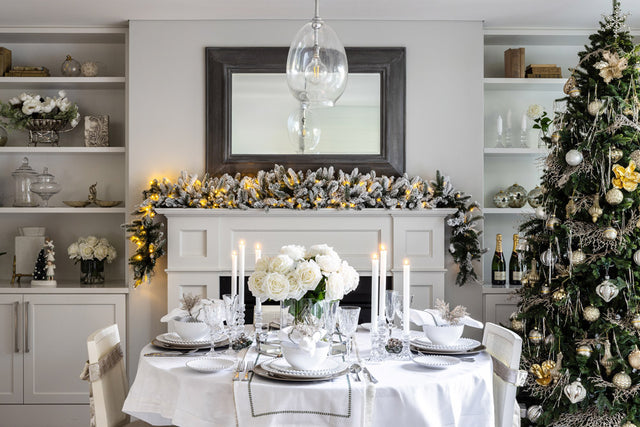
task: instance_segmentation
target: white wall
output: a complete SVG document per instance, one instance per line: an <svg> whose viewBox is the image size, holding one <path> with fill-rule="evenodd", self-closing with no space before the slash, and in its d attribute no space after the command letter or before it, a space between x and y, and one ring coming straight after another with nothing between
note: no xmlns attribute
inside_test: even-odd
<svg viewBox="0 0 640 427"><path fill-rule="evenodd" d="M140 202L141 192L153 177L175 178L181 170L202 173L205 163L205 46L287 46L304 21L256 21L134 21L130 22L129 88L129 204L134 205ZM455 186L480 200L482 188L482 110L483 38L481 22L415 21L331 21L332 25L346 46L406 46L407 61L406 140L407 173L433 179L437 169L451 176ZM165 329L158 320L166 311L166 278L161 264L151 284L142 286L130 294L129 327L130 372L135 372L138 354L142 346ZM476 318L482 317L480 286L472 285L460 288L455 285L455 267L450 258L446 299L453 304L464 303Z"/></svg>

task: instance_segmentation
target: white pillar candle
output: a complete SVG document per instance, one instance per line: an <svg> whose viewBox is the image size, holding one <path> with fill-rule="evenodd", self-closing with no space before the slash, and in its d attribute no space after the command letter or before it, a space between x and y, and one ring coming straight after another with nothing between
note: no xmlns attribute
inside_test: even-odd
<svg viewBox="0 0 640 427"><path fill-rule="evenodd" d="M261 257L261 247L259 243L256 243L255 248L255 260L256 266L258 261ZM256 297L255 306L257 311L261 311L261 301L259 297ZM254 269L255 271L255 266Z"/></svg>
<svg viewBox="0 0 640 427"><path fill-rule="evenodd" d="M498 135L502 135L503 127L502 118L499 114L498 116L497 121L497 133Z"/></svg>
<svg viewBox="0 0 640 427"><path fill-rule="evenodd" d="M242 240L240 240L239 245L239 275L238 286L239 304L242 305L244 304L244 293L245 271L245 242Z"/></svg>
<svg viewBox="0 0 640 427"><path fill-rule="evenodd" d="M385 315L385 304L386 282L386 275L387 255L387 251L384 245L380 245L380 259L379 290L379 304L378 315L383 319Z"/></svg>
<svg viewBox="0 0 640 427"><path fill-rule="evenodd" d="M378 255L374 253L372 256L372 265L371 288L371 332L377 332L378 310L378 276L379 264Z"/></svg>
<svg viewBox="0 0 640 427"><path fill-rule="evenodd" d="M506 120L506 127L507 129L511 129L512 125L512 112L510 108L507 113Z"/></svg>
<svg viewBox="0 0 640 427"><path fill-rule="evenodd" d="M402 318L403 326L403 330L404 334L409 334L410 318L410 267L409 260L405 258L403 265L403 293L402 310L403 320Z"/></svg>
<svg viewBox="0 0 640 427"><path fill-rule="evenodd" d="M521 129L524 133L527 129L527 117L526 113L524 113L522 114L521 125Z"/></svg>
<svg viewBox="0 0 640 427"><path fill-rule="evenodd" d="M238 256L236 251L232 251L231 258L232 262L232 266L231 268L232 272L231 277L231 294L232 296L236 295L237 273L237 260Z"/></svg>

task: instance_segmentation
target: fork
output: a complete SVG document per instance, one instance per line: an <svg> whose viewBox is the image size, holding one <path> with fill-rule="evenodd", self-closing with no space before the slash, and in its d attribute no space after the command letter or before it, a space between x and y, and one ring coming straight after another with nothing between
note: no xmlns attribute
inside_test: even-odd
<svg viewBox="0 0 640 427"><path fill-rule="evenodd" d="M245 374L242 380L243 381L248 381L249 373L253 371L255 363L251 361L247 362L246 365L245 370L246 368Z"/></svg>
<svg viewBox="0 0 640 427"><path fill-rule="evenodd" d="M244 371L245 362L243 361L239 361L235 371L235 374L233 378L233 381L238 381L240 378L240 372Z"/></svg>

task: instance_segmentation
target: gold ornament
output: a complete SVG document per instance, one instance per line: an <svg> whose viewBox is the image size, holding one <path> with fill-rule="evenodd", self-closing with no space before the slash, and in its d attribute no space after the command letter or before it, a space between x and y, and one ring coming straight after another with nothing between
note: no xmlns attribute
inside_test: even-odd
<svg viewBox="0 0 640 427"><path fill-rule="evenodd" d="M568 78L563 87L563 92L567 95L569 95L571 90L572 89L576 87L576 81L573 75Z"/></svg>
<svg viewBox="0 0 640 427"><path fill-rule="evenodd" d="M567 204L565 208L566 213L566 217L569 218L573 216L577 211L577 207L573 198L571 198L569 202Z"/></svg>
<svg viewBox="0 0 640 427"><path fill-rule="evenodd" d="M588 213L591 215L593 223L597 222L598 218L603 214L603 210L601 208L599 204L599 197L596 193L593 197L593 205L588 209Z"/></svg>
<svg viewBox="0 0 640 427"><path fill-rule="evenodd" d="M551 370L556 366L555 362L551 360L546 360L541 365L533 364L530 368L530 372L536 377L535 380L537 383L543 386L548 386L551 382L552 378L551 374Z"/></svg>
<svg viewBox="0 0 640 427"><path fill-rule="evenodd" d="M629 157L633 160L636 165L640 164L640 150L635 150L630 153Z"/></svg>
<svg viewBox="0 0 640 427"><path fill-rule="evenodd" d="M636 314L632 320L631 321L632 326L636 329L640 330L640 314Z"/></svg>
<svg viewBox="0 0 640 427"><path fill-rule="evenodd" d="M623 151L620 149L615 147L611 147L609 153L609 159L614 163L622 159L623 155Z"/></svg>
<svg viewBox="0 0 640 427"><path fill-rule="evenodd" d="M600 312L598 308L594 306L588 306L583 309L583 318L589 322L595 322L600 316Z"/></svg>
<svg viewBox="0 0 640 427"><path fill-rule="evenodd" d="M571 260L572 264L577 265L583 264L586 259L586 255L580 248L572 252L571 256Z"/></svg>
<svg viewBox="0 0 640 427"><path fill-rule="evenodd" d="M634 350L632 350L628 356L628 361L630 365L633 369L640 369L640 351L637 346L634 346Z"/></svg>
<svg viewBox="0 0 640 427"><path fill-rule="evenodd" d="M541 287L541 291L540 291L542 295L548 295L550 292L550 287L546 285L544 285Z"/></svg>
<svg viewBox="0 0 640 427"><path fill-rule="evenodd" d="M613 384L617 387L623 390L629 389L631 387L632 383L631 377L628 374L624 372L617 372L619 373L615 374L612 380Z"/></svg>
<svg viewBox="0 0 640 427"><path fill-rule="evenodd" d="M541 332L536 327L528 333L528 338L532 344L539 344L543 341L543 336Z"/></svg>
<svg viewBox="0 0 640 427"><path fill-rule="evenodd" d="M601 101L599 100L595 100L589 103L587 108L589 113L593 116L595 116L599 113L600 113L604 105L605 104Z"/></svg>
<svg viewBox="0 0 640 427"><path fill-rule="evenodd" d="M552 297L552 299L556 302L561 302L567 297L567 293L563 287L560 288L553 292Z"/></svg>
<svg viewBox="0 0 640 427"><path fill-rule="evenodd" d="M562 363L563 355L560 351L556 357L556 359L555 366L552 368L550 372L553 379L553 382L556 383L562 376L563 375L562 370Z"/></svg>
<svg viewBox="0 0 640 427"><path fill-rule="evenodd" d="M611 348L609 340L606 340L604 344L604 353L601 359L600 360L600 364L604 367L607 374L608 375L610 375L613 367L613 358L611 352Z"/></svg>
<svg viewBox="0 0 640 427"><path fill-rule="evenodd" d="M614 240L617 238L617 234L618 234L616 229L612 227L608 227L603 230L603 237L608 240Z"/></svg>
<svg viewBox="0 0 640 427"><path fill-rule="evenodd" d="M576 351L577 355L588 358L591 357L592 351L591 345L585 344L577 347Z"/></svg>
<svg viewBox="0 0 640 427"><path fill-rule="evenodd" d="M517 319L512 319L511 322L511 328L515 331L519 332L522 331L524 326L522 321Z"/></svg>
<svg viewBox="0 0 640 427"><path fill-rule="evenodd" d="M619 204L623 201L624 197L623 193L617 188L610 188L612 189L608 190L605 196L607 203L614 206Z"/></svg>
<svg viewBox="0 0 640 427"><path fill-rule="evenodd" d="M605 83L610 83L613 78L622 78L622 71L628 67L628 60L626 57L620 58L617 52L611 52L605 51L603 54L604 61L597 62L594 66L596 69L600 70L599 74L603 79Z"/></svg>
<svg viewBox="0 0 640 427"><path fill-rule="evenodd" d="M636 164L633 160L629 160L629 165L625 168L622 166L617 164L612 167L615 176L612 180L612 185L619 189L625 188L624 189L629 192L635 191L637 187L640 182L640 173L635 172Z"/></svg>

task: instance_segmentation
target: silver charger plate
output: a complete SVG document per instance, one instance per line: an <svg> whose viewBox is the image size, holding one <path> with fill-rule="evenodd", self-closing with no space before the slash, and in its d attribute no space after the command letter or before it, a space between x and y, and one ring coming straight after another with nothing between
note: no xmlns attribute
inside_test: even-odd
<svg viewBox="0 0 640 427"><path fill-rule="evenodd" d="M332 375L327 376L318 378L300 377L290 376L277 374L266 371L260 364L254 367L254 374L264 378L278 381L293 382L307 382L326 381L335 379L345 375L348 373L348 365L344 370Z"/></svg>

